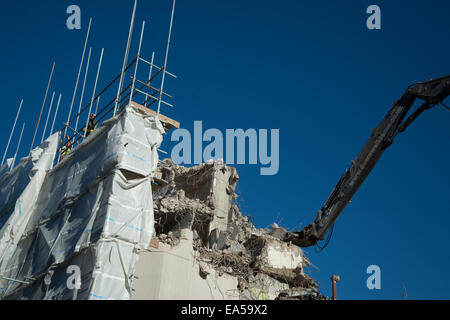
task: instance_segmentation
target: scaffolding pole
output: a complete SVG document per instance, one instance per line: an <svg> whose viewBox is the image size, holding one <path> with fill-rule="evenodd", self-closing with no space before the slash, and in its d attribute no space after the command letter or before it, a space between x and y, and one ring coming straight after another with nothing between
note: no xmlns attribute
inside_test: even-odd
<svg viewBox="0 0 450 320"><path fill-rule="evenodd" d="M99 93L97 95L94 99L94 101L99 99L120 77L121 75L120 71L119 73L107 86L103 88L103 90ZM89 108L90 104L90 101L89 101L86 106L81 109L80 113L82 113ZM134 59L127 67L125 70L128 70L136 61L136 59ZM110 111L113 111L114 105L114 104L116 98L115 95L110 104L112 104L113 106ZM70 124L71 123L81 114L77 114L70 120ZM131 84L124 89L125 92L129 87L131 87Z"/></svg>
<svg viewBox="0 0 450 320"><path fill-rule="evenodd" d="M140 60L145 63L149 65L149 66L153 66L155 68L159 71L163 68L161 68L148 61L141 57ZM174 78L177 78L177 76L166 70L166 75L168 75Z"/></svg>
<svg viewBox="0 0 450 320"><path fill-rule="evenodd" d="M90 46L89 50L86 68L84 78L82 89L79 106L78 111L78 115L80 112L81 108L84 97L84 95L86 84L87 77L89 69L91 54L92 49ZM78 128L79 116L78 118L77 116L75 127L75 132Z"/></svg>
<svg viewBox="0 0 450 320"><path fill-rule="evenodd" d="M44 128L44 129L41 140L41 145L44 139L48 123L50 114L52 109L53 104L55 95L55 92L53 92L48 113L46 121Z"/></svg>
<svg viewBox="0 0 450 320"><path fill-rule="evenodd" d="M52 70L50 76L47 87L40 113L36 127L33 139L31 145L29 154L31 155L31 152L33 148L34 143L37 133L42 114L45 104L47 98L48 92L52 79L55 66L55 62L53 62Z"/></svg>
<svg viewBox="0 0 450 320"><path fill-rule="evenodd" d="M23 104L23 99L21 99L21 100L18 111L16 115L16 117L10 135L4 154L1 164L2 166L5 160L6 156L10 143L12 137L14 132L17 121L18 118Z"/></svg>
<svg viewBox="0 0 450 320"><path fill-rule="evenodd" d="M440 105L445 109L450 112L450 107L449 107L443 103L442 102L438 104Z"/></svg>
<svg viewBox="0 0 450 320"><path fill-rule="evenodd" d="M84 139L86 136L88 131L88 127L90 115L92 110L92 106L94 99L97 85L100 71L101 69L102 61L104 52L104 48L102 48L99 63L96 78L95 82L92 96L89 110L86 123L84 135Z"/></svg>
<svg viewBox="0 0 450 320"><path fill-rule="evenodd" d="M148 88L149 90L146 91L148 91L147 93L148 95L150 90L150 89L155 91L155 92L159 93L159 89L156 88L148 84L148 80L147 82L140 81L139 79L135 79L136 81L137 82ZM164 95L170 98L173 96L165 92L163 92ZM133 77L131 77L129 78L133 79ZM139 90L137 89L136 89L134 90ZM165 102L163 101L162 101L163 103Z"/></svg>
<svg viewBox="0 0 450 320"><path fill-rule="evenodd" d="M25 123L24 121L22 128L18 144L16 150L13 160L12 165L11 163L10 172L14 167L14 165L17 157L21 142L24 129L25 125Z"/></svg>
<svg viewBox="0 0 450 320"><path fill-rule="evenodd" d="M60 93L58 100L56 109L52 125L50 132L50 137L53 133L53 131L55 122L58 112L59 108L62 95Z"/></svg>
<svg viewBox="0 0 450 320"><path fill-rule="evenodd" d="M143 37L144 33L145 25L145 21L143 21L142 26L140 37L139 45L138 50L135 68L134 72L134 76L132 82L131 92L130 96L129 103L131 103L133 97L133 93L135 88L136 77L139 63L139 59L141 55L141 50Z"/></svg>
<svg viewBox="0 0 450 320"><path fill-rule="evenodd" d="M97 100L95 112L94 114L97 115L98 109L99 104L100 100L101 97L99 96Z"/></svg>
<svg viewBox="0 0 450 320"><path fill-rule="evenodd" d="M75 99L79 81L80 76L84 60L85 54L86 49L90 31L92 20L92 18L90 18L89 24L85 41L81 60L79 68L75 86L72 100L71 105L70 107L67 121L65 125L65 131L63 136L65 137L67 134L67 127L69 124L69 122L73 106Z"/></svg>
<svg viewBox="0 0 450 320"><path fill-rule="evenodd" d="M147 91L148 94L150 94L151 76L152 76L153 66L155 54L154 50L152 53L152 59L151 61L149 74L148 81L147 80L149 87L149 89ZM145 107L147 107L147 98L144 104Z"/></svg>
<svg viewBox="0 0 450 320"><path fill-rule="evenodd" d="M0 276L0 278L10 281L17 282L19 283L28 285L32 283L30 282L28 282L20 280L15 279L2 276Z"/></svg>
<svg viewBox="0 0 450 320"><path fill-rule="evenodd" d="M173 3L171 17L169 31L168 40L167 44L165 57L163 71L161 83L161 87L159 95L158 107L157 112L157 116L159 116L160 112L161 103L162 97L162 93L164 90L165 75L166 75L167 64L171 38L173 22L175 6L176 0L173 0Z"/></svg>
<svg viewBox="0 0 450 320"><path fill-rule="evenodd" d="M130 26L127 44L123 63L121 75L118 88L114 109L113 116L115 116L120 99L120 97L122 90L124 79L125 68L128 60L128 58L131 42L136 11L137 5L137 0L135 0L132 16Z"/></svg>

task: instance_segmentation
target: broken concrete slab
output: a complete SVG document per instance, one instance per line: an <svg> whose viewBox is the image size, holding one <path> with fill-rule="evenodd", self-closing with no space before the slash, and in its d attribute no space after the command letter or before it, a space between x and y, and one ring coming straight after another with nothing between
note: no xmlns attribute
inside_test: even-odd
<svg viewBox="0 0 450 320"><path fill-rule="evenodd" d="M134 282L134 299L242 299L246 300L283 299L323 299L314 280L304 273L304 268L310 263L303 253L302 249L284 240L287 230L275 224L269 229L257 229L240 211L235 202L237 197L235 190L239 177L235 169L227 166L221 161L210 161L204 164L190 168L175 165L169 158L160 162L154 176L154 186L153 190L155 221L155 235L160 247L142 251L136 266L136 278Z"/></svg>
<svg viewBox="0 0 450 320"><path fill-rule="evenodd" d="M182 299L197 300L223 299L230 300L239 298L239 293L237 288L238 282L236 278L225 274L217 274L216 270L207 264L201 264L196 258L193 248L193 232L188 229L182 229L180 235L180 243L174 247L167 244L161 243L158 249L141 251L136 266L135 278L133 282L133 299L138 300L156 299L157 300L178 300Z"/></svg>

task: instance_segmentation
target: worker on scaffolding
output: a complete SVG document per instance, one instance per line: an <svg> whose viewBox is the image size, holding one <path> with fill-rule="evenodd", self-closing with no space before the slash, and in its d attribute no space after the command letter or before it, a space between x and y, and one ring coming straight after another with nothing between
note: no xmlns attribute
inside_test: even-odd
<svg viewBox="0 0 450 320"><path fill-rule="evenodd" d="M87 131L85 136L87 137L97 128L98 122L97 120L96 122L96 115L94 114L90 114L89 117L89 119L87 127ZM82 131L85 132L85 128L83 128Z"/></svg>
<svg viewBox="0 0 450 320"><path fill-rule="evenodd" d="M72 149L73 144L69 136L67 134L66 136L67 141L61 148L60 153L61 161ZM61 139L60 143L62 144L63 143L62 138Z"/></svg>

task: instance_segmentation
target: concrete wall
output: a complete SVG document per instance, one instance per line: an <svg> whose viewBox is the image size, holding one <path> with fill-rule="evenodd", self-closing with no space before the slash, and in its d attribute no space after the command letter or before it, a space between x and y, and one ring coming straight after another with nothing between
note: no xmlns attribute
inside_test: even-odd
<svg viewBox="0 0 450 320"><path fill-rule="evenodd" d="M201 264L204 271L203 278L200 274L200 264L194 259L193 240L193 232L187 228L181 231L180 245L173 247L160 243L158 249L152 249L148 251L141 251L139 255L139 259L136 265L135 279L133 285L134 290L132 296L132 300L224 300L239 299L239 292L237 288L238 282L236 278L226 274L219 276L212 268L205 264Z"/></svg>
<svg viewBox="0 0 450 320"><path fill-rule="evenodd" d="M294 269L298 267L302 267L303 263L304 263L302 251L299 247L282 242L273 240L271 241L267 241L261 255L264 260L265 264L269 267L282 269L283 268L290 269Z"/></svg>

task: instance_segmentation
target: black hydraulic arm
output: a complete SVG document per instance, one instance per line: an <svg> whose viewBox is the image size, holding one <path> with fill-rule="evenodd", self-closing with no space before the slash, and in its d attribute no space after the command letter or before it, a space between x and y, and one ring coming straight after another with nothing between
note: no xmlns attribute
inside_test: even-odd
<svg viewBox="0 0 450 320"><path fill-rule="evenodd" d="M383 153L392 143L397 134L404 131L422 112L442 103L445 98L450 95L450 75L441 78L413 84L409 86L405 92L393 105L391 109L379 125L379 126L372 130L372 134L350 167L341 178L322 208L318 211L316 220L307 226L300 232L288 232L285 237L285 241L291 241L298 246L305 247L315 245L319 240L323 240L325 236L341 213L370 173ZM416 99L422 100L423 104L405 120L406 116Z"/></svg>

